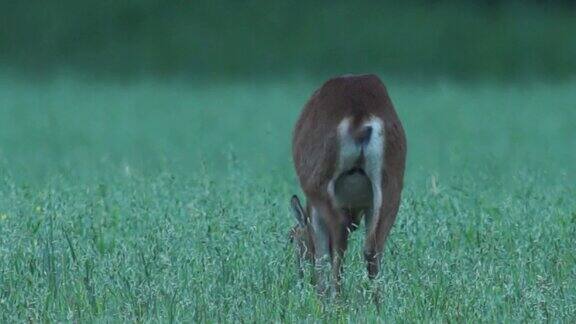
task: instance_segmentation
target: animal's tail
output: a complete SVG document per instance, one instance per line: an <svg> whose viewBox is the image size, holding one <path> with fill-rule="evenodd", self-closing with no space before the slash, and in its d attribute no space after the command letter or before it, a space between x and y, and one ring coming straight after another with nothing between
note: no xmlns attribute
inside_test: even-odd
<svg viewBox="0 0 576 324"><path fill-rule="evenodd" d="M354 139L357 144L362 146L366 146L370 141L372 134L373 129L371 125L364 125L358 129L353 136Z"/></svg>

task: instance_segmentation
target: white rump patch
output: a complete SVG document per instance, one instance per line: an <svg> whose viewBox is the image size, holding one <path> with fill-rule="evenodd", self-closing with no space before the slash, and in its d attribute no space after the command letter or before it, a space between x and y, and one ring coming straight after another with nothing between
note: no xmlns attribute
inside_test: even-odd
<svg viewBox="0 0 576 324"><path fill-rule="evenodd" d="M344 118L337 127L339 142L339 153L336 171L327 188L329 194L335 206L342 208L357 208L370 210L372 215L367 215L367 220L377 221L382 203L382 190L381 185L384 154L384 144L383 121L376 117L372 117L360 126L361 128L371 127L372 131L369 139L364 145L356 141L350 132L351 118ZM359 168L361 172L350 172Z"/></svg>

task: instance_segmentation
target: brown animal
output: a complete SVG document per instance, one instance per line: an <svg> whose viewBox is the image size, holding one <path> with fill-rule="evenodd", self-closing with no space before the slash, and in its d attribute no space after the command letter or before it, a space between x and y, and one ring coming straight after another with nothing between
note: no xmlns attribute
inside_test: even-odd
<svg viewBox="0 0 576 324"><path fill-rule="evenodd" d="M304 276L304 266L303 262L314 262L314 249L312 233L310 226L309 213L304 211L297 196L293 195L291 199L291 205L293 213L298 223L290 230L290 240L294 245L296 256L297 269L301 278Z"/></svg>
<svg viewBox="0 0 576 324"><path fill-rule="evenodd" d="M338 77L328 80L312 96L305 106L295 126L293 137L293 159L301 187L306 197L306 210L302 208L297 196L293 196L291 202L293 213L298 222L291 232L298 253L299 264L306 259L314 262L319 273L318 289L323 294L330 286L334 293L338 293L343 258L349 233L357 227L364 216L366 230L364 253L369 278L374 279L378 274L384 245L398 212L403 184L406 153L406 141L404 131L385 87L376 75L352 75Z"/></svg>

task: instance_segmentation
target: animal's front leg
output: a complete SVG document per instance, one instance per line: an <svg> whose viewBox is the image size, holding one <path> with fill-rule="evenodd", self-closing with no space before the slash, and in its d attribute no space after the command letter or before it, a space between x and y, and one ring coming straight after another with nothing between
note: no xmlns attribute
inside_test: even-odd
<svg viewBox="0 0 576 324"><path fill-rule="evenodd" d="M341 285L341 277L344 259L344 254L347 248L347 243L349 232L348 224L343 213L336 211L334 215L334 219L331 225L331 240L332 256L333 260L332 265L333 285L335 294L339 294Z"/></svg>

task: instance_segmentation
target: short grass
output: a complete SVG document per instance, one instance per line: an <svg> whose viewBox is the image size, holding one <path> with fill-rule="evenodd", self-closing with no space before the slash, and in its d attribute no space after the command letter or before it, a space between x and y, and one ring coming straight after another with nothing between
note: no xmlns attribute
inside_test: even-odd
<svg viewBox="0 0 576 324"><path fill-rule="evenodd" d="M355 233L346 259L343 294L339 300L327 302L317 298L312 287L297 279L286 233L293 222L288 209L289 194L299 191L290 161L290 133L298 111L319 81L303 79L209 83L158 82L90 82L69 77L37 83L6 79L0 81L0 322L31 321L243 322L312 321L365 322L380 319L389 322L420 321L570 321L576 319L576 82L556 84L459 84L448 81L428 84L388 80L389 89L406 129L409 142L408 170L402 206L386 250L380 285L383 297L379 314L373 306L361 256L361 232Z"/></svg>

